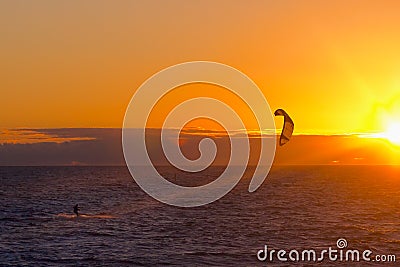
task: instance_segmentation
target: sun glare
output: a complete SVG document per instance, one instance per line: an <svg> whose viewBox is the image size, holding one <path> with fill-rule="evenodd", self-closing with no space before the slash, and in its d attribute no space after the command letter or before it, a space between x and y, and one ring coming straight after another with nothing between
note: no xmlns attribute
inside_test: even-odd
<svg viewBox="0 0 400 267"><path fill-rule="evenodd" d="M381 134L381 135L392 143L398 145L400 145L400 122L390 122L385 132Z"/></svg>
<svg viewBox="0 0 400 267"><path fill-rule="evenodd" d="M400 148L400 94L399 96L394 97L388 102L380 105L376 112L376 121L379 122L379 126L381 132L366 135L366 137L378 138L386 140L391 144L397 148Z"/></svg>

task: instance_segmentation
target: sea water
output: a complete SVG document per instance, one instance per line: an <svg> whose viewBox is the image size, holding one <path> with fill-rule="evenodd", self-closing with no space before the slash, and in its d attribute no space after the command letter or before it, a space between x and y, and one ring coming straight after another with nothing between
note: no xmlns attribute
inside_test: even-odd
<svg viewBox="0 0 400 267"><path fill-rule="evenodd" d="M337 248L337 239L346 239L348 248L373 251L373 254L394 255L400 256L400 168L391 166L275 166L261 187L254 193L248 193L249 179L244 179L228 194L216 202L198 208L179 208L160 203L143 192L136 184L125 167L0 167L0 266L103 266L286 266L294 264L298 266L381 266L378 262L346 262L330 261L327 257L321 262L283 262L275 258L271 261L261 262L256 254L265 247L276 250L309 249L320 250L330 247ZM190 175L168 167L162 170L163 174L177 183L191 185L204 184L217 177L221 171L221 167L211 167L201 175ZM74 204L80 204L82 216L76 217L73 213ZM398 262L385 264L385 266L397 266Z"/></svg>

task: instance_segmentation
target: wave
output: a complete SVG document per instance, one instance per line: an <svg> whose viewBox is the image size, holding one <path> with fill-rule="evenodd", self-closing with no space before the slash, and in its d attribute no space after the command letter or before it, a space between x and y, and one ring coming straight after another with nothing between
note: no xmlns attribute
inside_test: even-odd
<svg viewBox="0 0 400 267"><path fill-rule="evenodd" d="M89 218L106 219L112 219L117 217L109 214L79 214L79 216L77 216L74 214L60 213L55 216L59 218L72 219Z"/></svg>

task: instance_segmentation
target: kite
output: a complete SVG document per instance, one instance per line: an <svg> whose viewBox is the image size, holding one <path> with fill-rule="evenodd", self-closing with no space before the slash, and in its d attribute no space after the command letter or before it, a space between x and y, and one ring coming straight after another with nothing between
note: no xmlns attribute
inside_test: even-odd
<svg viewBox="0 0 400 267"><path fill-rule="evenodd" d="M280 143L279 141L280 146L282 146L287 143L290 139L292 135L294 128L294 123L290 117L285 111L281 109L277 109L274 113L275 116L284 116L284 122L282 131L280 137Z"/></svg>

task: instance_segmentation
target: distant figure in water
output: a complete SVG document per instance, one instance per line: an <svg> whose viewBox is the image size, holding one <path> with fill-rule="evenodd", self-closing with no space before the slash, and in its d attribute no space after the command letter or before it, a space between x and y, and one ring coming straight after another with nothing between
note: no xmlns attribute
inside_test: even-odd
<svg viewBox="0 0 400 267"><path fill-rule="evenodd" d="M77 203L74 207L74 211L72 211L76 214L77 218L79 215L79 211L80 209L78 204Z"/></svg>

